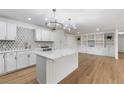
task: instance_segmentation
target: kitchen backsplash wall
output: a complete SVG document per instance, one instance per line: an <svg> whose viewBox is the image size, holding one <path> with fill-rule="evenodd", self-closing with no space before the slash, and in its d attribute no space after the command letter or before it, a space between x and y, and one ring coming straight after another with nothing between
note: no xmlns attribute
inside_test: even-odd
<svg viewBox="0 0 124 93"><path fill-rule="evenodd" d="M35 42L34 39L34 30L32 29L25 28L21 27L17 27L17 35L15 41L8 41L0 40L0 50L6 50L4 49L9 50L24 49L25 48L25 44L29 44L27 45L32 47L30 48L39 48L41 46L51 46L51 48L53 43L51 42Z"/></svg>

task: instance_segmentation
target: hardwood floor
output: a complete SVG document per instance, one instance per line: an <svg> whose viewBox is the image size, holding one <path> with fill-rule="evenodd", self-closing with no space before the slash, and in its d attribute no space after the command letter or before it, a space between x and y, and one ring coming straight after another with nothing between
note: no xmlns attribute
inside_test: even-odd
<svg viewBox="0 0 124 93"><path fill-rule="evenodd" d="M124 52L119 52L119 59L124 59Z"/></svg>
<svg viewBox="0 0 124 93"><path fill-rule="evenodd" d="M99 56L93 55L83 54L79 54L79 68L63 80L59 83L61 84L66 83L71 84L69 83L78 84L107 84L124 83L124 54L119 54L119 60L115 60L114 58L108 57ZM32 67L19 71L3 76L0 77L0 83L5 84L3 83L10 84L37 84L38 82L36 80L36 74L35 67L36 66Z"/></svg>
<svg viewBox="0 0 124 93"><path fill-rule="evenodd" d="M38 83L36 80L36 73L35 66L28 68L15 72L5 75L0 77L0 83L3 84L34 84Z"/></svg>

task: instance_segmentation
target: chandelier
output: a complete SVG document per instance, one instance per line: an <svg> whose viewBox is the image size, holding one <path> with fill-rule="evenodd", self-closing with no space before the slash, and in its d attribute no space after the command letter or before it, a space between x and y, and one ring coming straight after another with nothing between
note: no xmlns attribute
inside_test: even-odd
<svg viewBox="0 0 124 93"><path fill-rule="evenodd" d="M65 22L59 22L56 15L56 9L52 9L53 15L53 20L51 21L46 18L45 19L45 26L48 28L52 30L62 29L70 32L72 30L76 29L76 26L71 24L71 18L68 18L68 22L64 23ZM67 25L67 23L68 23L68 24Z"/></svg>

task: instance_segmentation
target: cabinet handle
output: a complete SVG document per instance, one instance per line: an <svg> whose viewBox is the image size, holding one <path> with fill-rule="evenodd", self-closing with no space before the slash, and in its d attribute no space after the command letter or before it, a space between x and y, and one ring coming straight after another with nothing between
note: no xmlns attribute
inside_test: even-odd
<svg viewBox="0 0 124 93"><path fill-rule="evenodd" d="M5 55L3 53L3 59L5 59Z"/></svg>
<svg viewBox="0 0 124 93"><path fill-rule="evenodd" d="M17 57L15 55L15 60L17 60Z"/></svg>
<svg viewBox="0 0 124 93"><path fill-rule="evenodd" d="M30 54L26 56L29 58L30 56Z"/></svg>

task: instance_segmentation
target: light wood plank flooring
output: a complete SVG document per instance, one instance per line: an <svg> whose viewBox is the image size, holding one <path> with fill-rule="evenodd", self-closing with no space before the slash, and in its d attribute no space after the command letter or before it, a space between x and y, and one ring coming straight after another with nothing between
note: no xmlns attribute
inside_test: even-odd
<svg viewBox="0 0 124 93"><path fill-rule="evenodd" d="M77 71L76 71L72 74L66 78L65 79L63 82L59 82L62 83L67 83L84 84L102 84L107 83L105 84L111 83L109 84L118 83L124 83L124 54L119 54L120 58L119 60L115 60L114 58L108 57L99 56L93 55L84 54L80 54L79 57L79 67ZM36 70L35 66L33 67L32 67L19 71L3 76L0 77L0 83L5 84L3 83L10 84L37 84L38 82L36 80ZM74 76L76 75L79 77L76 77ZM74 79L75 79L77 80L75 81ZM71 77L75 77L74 78L73 78ZM70 80L69 82L67 81ZM76 74L74 74L75 72ZM74 80L75 82L73 82Z"/></svg>
<svg viewBox="0 0 124 93"><path fill-rule="evenodd" d="M124 52L119 52L119 59L124 59Z"/></svg>
<svg viewBox="0 0 124 93"><path fill-rule="evenodd" d="M0 83L2 84L6 83L4 84L34 84L38 83L36 80L36 72L35 68L36 70L35 66L28 68L15 72L5 75L0 77Z"/></svg>

